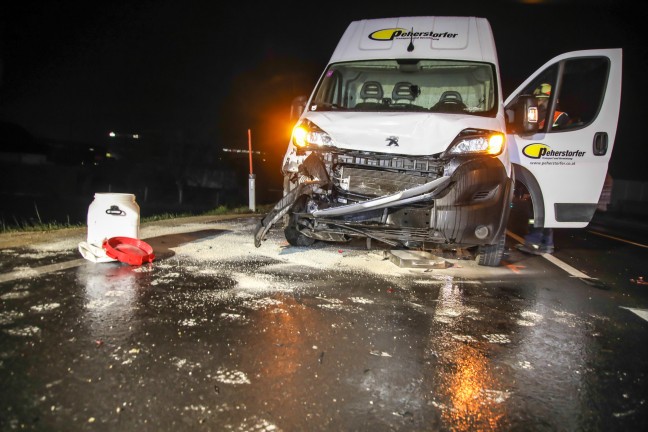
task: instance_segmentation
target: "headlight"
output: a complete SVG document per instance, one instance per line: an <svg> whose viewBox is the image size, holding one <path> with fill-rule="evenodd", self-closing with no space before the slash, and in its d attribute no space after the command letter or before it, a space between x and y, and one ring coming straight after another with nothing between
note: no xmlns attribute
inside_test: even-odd
<svg viewBox="0 0 648 432"><path fill-rule="evenodd" d="M483 154L493 156L501 154L504 149L505 141L504 134L499 132L484 130L463 130L457 137L449 148L446 153L451 155L470 154Z"/></svg>
<svg viewBox="0 0 648 432"><path fill-rule="evenodd" d="M315 124L307 120L298 124L293 128L292 139L295 145L300 148L305 148L311 146L330 146L334 145L334 141L330 135L322 130Z"/></svg>

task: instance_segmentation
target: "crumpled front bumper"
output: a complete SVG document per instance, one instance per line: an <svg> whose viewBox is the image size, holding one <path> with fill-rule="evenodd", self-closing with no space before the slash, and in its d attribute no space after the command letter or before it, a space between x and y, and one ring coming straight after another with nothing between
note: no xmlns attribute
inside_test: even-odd
<svg viewBox="0 0 648 432"><path fill-rule="evenodd" d="M444 176L419 186L408 189L392 194L380 197L357 203L314 211L312 214L314 218L323 217L321 218L341 216L397 206L410 205L419 202L431 199L450 182L450 176Z"/></svg>
<svg viewBox="0 0 648 432"><path fill-rule="evenodd" d="M466 246L496 243L505 230L513 188L513 181L508 175L502 163L496 158L476 158L466 160L456 165L451 174L442 176L423 184L390 194L360 202L324 208L317 208L308 213L299 213L298 217L312 220L302 231L304 235L322 239L331 233L365 236L387 241L393 240L401 243L423 241ZM301 185L285 196L259 224L255 233L255 246L259 246L271 226L290 210L292 204L302 194L310 194L329 179ZM376 214L383 215L377 220Z"/></svg>

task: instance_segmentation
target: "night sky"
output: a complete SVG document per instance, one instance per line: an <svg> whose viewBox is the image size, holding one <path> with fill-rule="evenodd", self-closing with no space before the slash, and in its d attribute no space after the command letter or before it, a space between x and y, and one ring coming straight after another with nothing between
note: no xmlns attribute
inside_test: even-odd
<svg viewBox="0 0 648 432"><path fill-rule="evenodd" d="M252 129L254 147L282 157L289 135L288 113L292 97L309 94L350 20L413 15L466 15L488 17L495 34L505 95L514 90L520 82L555 55L568 51L593 48L624 48L624 75L621 118L610 169L614 178L648 180L648 142L640 128L648 116L645 101L648 54L642 38L645 14L639 1L463 1L321 2L227 2L183 0L137 1L26 1L3 6L0 10L0 121L18 124L36 137L90 143L105 139L109 132L167 135L179 142L196 142L217 153L222 147L247 147L247 128Z"/></svg>

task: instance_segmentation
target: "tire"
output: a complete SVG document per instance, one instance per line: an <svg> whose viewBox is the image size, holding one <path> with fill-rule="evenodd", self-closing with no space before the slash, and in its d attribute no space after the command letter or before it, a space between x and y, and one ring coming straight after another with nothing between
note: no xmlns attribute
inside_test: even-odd
<svg viewBox="0 0 648 432"><path fill-rule="evenodd" d="M289 214L288 215L288 221L284 229L284 235L289 244L293 246L304 247L313 245L316 240L306 236L299 230L296 218L293 213L302 211L306 207L306 203L308 199L308 195L303 195L297 199L293 205Z"/></svg>
<svg viewBox="0 0 648 432"><path fill-rule="evenodd" d="M476 259L477 263L482 266L496 267L500 266L503 256L505 248L505 244L506 236L504 232L500 237L496 244L486 245L481 245L478 247L478 251Z"/></svg>

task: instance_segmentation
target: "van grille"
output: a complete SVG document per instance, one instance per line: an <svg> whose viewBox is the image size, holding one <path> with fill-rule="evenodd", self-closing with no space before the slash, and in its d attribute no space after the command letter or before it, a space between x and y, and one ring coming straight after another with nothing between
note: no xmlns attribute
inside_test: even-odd
<svg viewBox="0 0 648 432"><path fill-rule="evenodd" d="M433 179L439 177L442 173L443 167L443 163L438 160L431 157L407 157L373 153L367 154L363 154L355 152L341 153L326 155L331 157L331 162L335 165L347 165L367 167L382 169L409 171L417 171L423 175L434 173Z"/></svg>
<svg viewBox="0 0 648 432"><path fill-rule="evenodd" d="M352 193L368 196L381 196L393 193L424 184L429 181L427 177L422 177L419 175L406 174L390 171L371 169L367 169L348 167L342 167L340 171L341 178L348 180L348 191Z"/></svg>
<svg viewBox="0 0 648 432"><path fill-rule="evenodd" d="M427 183L440 177L443 173L444 164L437 159L430 156L410 157L376 153L336 150L336 152L322 154L331 172L331 177L335 179L337 186L350 193L368 197L376 197L394 193Z"/></svg>

